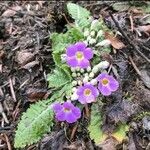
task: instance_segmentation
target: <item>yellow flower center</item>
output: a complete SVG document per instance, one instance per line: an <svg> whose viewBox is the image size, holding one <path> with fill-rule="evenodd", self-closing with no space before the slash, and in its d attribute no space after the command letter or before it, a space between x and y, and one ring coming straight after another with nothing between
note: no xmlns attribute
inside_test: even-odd
<svg viewBox="0 0 150 150"><path fill-rule="evenodd" d="M87 96L89 96L91 94L91 90L89 89L85 89L84 91L84 95Z"/></svg>
<svg viewBox="0 0 150 150"><path fill-rule="evenodd" d="M104 78L102 81L103 86L104 85L107 85L109 83L108 79Z"/></svg>
<svg viewBox="0 0 150 150"><path fill-rule="evenodd" d="M76 52L76 57L78 60L82 60L84 57L83 53L81 52Z"/></svg>
<svg viewBox="0 0 150 150"><path fill-rule="evenodd" d="M68 108L64 108L64 112L70 112L70 109Z"/></svg>

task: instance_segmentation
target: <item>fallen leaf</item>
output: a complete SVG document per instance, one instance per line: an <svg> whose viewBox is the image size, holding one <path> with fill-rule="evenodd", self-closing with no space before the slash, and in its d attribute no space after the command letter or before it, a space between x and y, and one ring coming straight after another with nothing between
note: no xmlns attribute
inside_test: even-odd
<svg viewBox="0 0 150 150"><path fill-rule="evenodd" d="M117 2L112 5L112 6L114 10L119 11L124 11L128 10L130 6L129 2Z"/></svg>
<svg viewBox="0 0 150 150"><path fill-rule="evenodd" d="M24 65L28 63L34 59L34 54L30 52L20 51L19 51L16 56L17 57L16 60L20 65Z"/></svg>
<svg viewBox="0 0 150 150"><path fill-rule="evenodd" d="M2 15L4 17L9 17L14 16L17 12L18 11L22 10L22 7L18 6L13 6L15 7L11 7L11 8L6 10Z"/></svg>
<svg viewBox="0 0 150 150"><path fill-rule="evenodd" d="M110 40L112 46L116 49L123 49L121 48L125 47L124 43L120 41L117 37L115 37L109 33L107 32L105 32L105 38L109 40Z"/></svg>
<svg viewBox="0 0 150 150"><path fill-rule="evenodd" d="M141 79L146 87L150 89L150 73L146 70L142 69L144 70L139 71L141 72Z"/></svg>
<svg viewBox="0 0 150 150"><path fill-rule="evenodd" d="M146 32L150 33L150 25L145 25L143 26L138 26L137 29L142 32Z"/></svg>

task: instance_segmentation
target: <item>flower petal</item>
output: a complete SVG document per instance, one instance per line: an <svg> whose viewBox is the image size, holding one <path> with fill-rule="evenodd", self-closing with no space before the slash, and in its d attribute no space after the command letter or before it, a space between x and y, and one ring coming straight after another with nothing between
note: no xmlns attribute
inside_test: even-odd
<svg viewBox="0 0 150 150"><path fill-rule="evenodd" d="M77 121L77 119L75 115L71 112L67 113L66 114L66 121L69 123L73 123Z"/></svg>
<svg viewBox="0 0 150 150"><path fill-rule="evenodd" d="M119 84L117 80L116 80L111 76L107 79L109 79L109 89L110 87L111 91L115 91L119 88Z"/></svg>
<svg viewBox="0 0 150 150"><path fill-rule="evenodd" d="M79 62L79 67L84 68L88 68L86 67L90 66L90 64L88 60L86 59L84 59Z"/></svg>
<svg viewBox="0 0 150 150"><path fill-rule="evenodd" d="M71 45L67 47L66 53L68 57L76 56L75 55L75 54L77 51L77 49L75 45Z"/></svg>
<svg viewBox="0 0 150 150"><path fill-rule="evenodd" d="M72 110L74 107L74 105L70 102L64 102L63 105L64 108L67 108Z"/></svg>
<svg viewBox="0 0 150 150"><path fill-rule="evenodd" d="M109 96L111 93L111 91L109 87L107 86L103 86L99 84L98 87L101 93L105 96Z"/></svg>
<svg viewBox="0 0 150 150"><path fill-rule="evenodd" d="M77 119L81 117L81 111L78 107L74 107L74 110L73 108L72 113L74 113L74 115L75 115Z"/></svg>
<svg viewBox="0 0 150 150"><path fill-rule="evenodd" d="M72 67L77 67L78 63L78 62L75 57L68 57L67 60L67 64Z"/></svg>
<svg viewBox="0 0 150 150"><path fill-rule="evenodd" d="M75 46L77 50L78 51L82 51L86 48L86 44L83 42L77 42L75 45Z"/></svg>
<svg viewBox="0 0 150 150"><path fill-rule="evenodd" d="M104 78L107 78L108 76L108 74L106 73L100 73L102 74L98 75L97 79L100 81L101 80Z"/></svg>
<svg viewBox="0 0 150 150"><path fill-rule="evenodd" d="M60 112L56 113L56 117L58 121L65 121L66 120L66 116L64 111L58 111Z"/></svg>
<svg viewBox="0 0 150 150"><path fill-rule="evenodd" d="M84 53L84 57L89 60L89 59L93 58L93 53L91 48L86 48L83 53Z"/></svg>
<svg viewBox="0 0 150 150"><path fill-rule="evenodd" d="M86 101L87 103L91 103L96 101L96 98L92 95L86 97Z"/></svg>
<svg viewBox="0 0 150 150"><path fill-rule="evenodd" d="M53 111L56 113L62 110L63 108L61 104L59 103L54 103L52 107Z"/></svg>

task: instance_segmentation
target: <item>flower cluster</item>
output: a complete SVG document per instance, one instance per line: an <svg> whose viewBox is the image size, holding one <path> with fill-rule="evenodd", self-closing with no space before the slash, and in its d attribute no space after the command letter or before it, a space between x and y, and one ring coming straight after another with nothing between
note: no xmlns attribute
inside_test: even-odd
<svg viewBox="0 0 150 150"><path fill-rule="evenodd" d="M55 113L56 117L58 121L65 121L69 123L73 123L77 121L81 116L81 112L79 108L73 105L70 100L75 100L79 101L81 104L85 104L89 103L96 102L97 97L101 94L105 96L109 96L113 92L117 90L119 86L119 84L117 80L112 76L107 74L108 73L104 73L104 70L108 68L109 64L107 61L103 61L96 65L92 68L91 65L90 61L93 57L94 53L92 49L86 46L87 45L83 42L77 42L77 43L70 45L66 48L66 62L71 69L72 73L72 77L76 79L72 82L72 83L74 87L73 90L72 95L69 97L66 96L69 101L64 102L63 104L57 103L53 104L53 109Z"/></svg>

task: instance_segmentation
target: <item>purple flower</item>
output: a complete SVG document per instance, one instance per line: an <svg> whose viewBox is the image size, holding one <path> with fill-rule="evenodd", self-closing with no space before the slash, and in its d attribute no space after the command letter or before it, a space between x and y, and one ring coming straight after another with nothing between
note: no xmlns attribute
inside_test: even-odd
<svg viewBox="0 0 150 150"><path fill-rule="evenodd" d="M112 76L111 76L106 73L101 73L97 78L99 82L98 87L98 88L103 95L105 96L109 96L112 92L117 90L119 86L119 84L117 80Z"/></svg>
<svg viewBox="0 0 150 150"><path fill-rule="evenodd" d="M78 101L82 104L90 103L96 101L96 98L99 94L99 92L96 87L95 87L91 84L86 84L83 86L81 86L77 89Z"/></svg>
<svg viewBox="0 0 150 150"><path fill-rule="evenodd" d="M90 66L89 60L93 58L93 53L91 48L87 48L85 43L83 42L77 42L76 44L68 46L66 51L67 57L67 63L70 67L74 67L87 68L89 66Z"/></svg>
<svg viewBox="0 0 150 150"><path fill-rule="evenodd" d="M57 103L53 104L53 105L52 107L56 115L57 120L62 121L67 121L69 123L73 123L77 121L77 118L78 120L81 116L81 112L79 108L74 106L70 101L66 101L68 102L64 102L63 104Z"/></svg>

